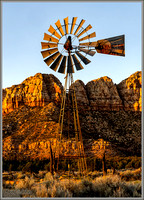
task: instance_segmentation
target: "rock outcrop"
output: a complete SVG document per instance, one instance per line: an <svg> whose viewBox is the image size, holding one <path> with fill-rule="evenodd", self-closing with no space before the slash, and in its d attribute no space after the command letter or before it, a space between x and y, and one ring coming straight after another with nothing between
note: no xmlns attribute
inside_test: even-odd
<svg viewBox="0 0 144 200"><path fill-rule="evenodd" d="M23 105L34 106L43 106L53 101L54 102L60 102L60 97L62 90L62 85L58 79L53 75L51 73L50 75L38 73L36 75L28 78L18 85L13 85L12 87L6 88L3 92L3 101L2 106L3 110L3 114L6 113L10 112L17 108L18 108Z"/></svg>
<svg viewBox="0 0 144 200"><path fill-rule="evenodd" d="M80 105L86 106L89 105L89 100L87 95L87 91L84 83L80 80L76 80L74 84L73 85L74 87L77 100L77 103ZM72 88L71 86L70 88Z"/></svg>
<svg viewBox="0 0 144 200"><path fill-rule="evenodd" d="M123 108L122 101L118 93L116 86L110 78L105 76L105 77L100 78L95 80L90 81L86 86L86 90L87 92L90 105L93 109L98 110L116 111L118 111Z"/></svg>
<svg viewBox="0 0 144 200"><path fill-rule="evenodd" d="M77 99L79 106L89 106L93 108L93 110L100 110L115 111L124 110L137 111L141 111L142 87L142 83L141 72L136 72L128 78L117 85L113 83L112 79L105 76L95 80L90 81L86 85L80 80L75 81L74 85ZM43 106L51 102L59 103L60 105L61 100L61 96L63 88L61 82L53 75L41 74L39 73L34 76L26 79L21 84L10 87L3 90L3 114L10 112L22 105L35 106Z"/></svg>
<svg viewBox="0 0 144 200"><path fill-rule="evenodd" d="M117 85L113 84L112 80L108 77L104 77L91 81L85 85L82 81L78 80L74 83L78 106L80 122L86 155L95 156L99 148L98 141L102 138L108 145L108 153L110 156L110 152L114 155L118 154L129 155L141 155L141 83L141 72L137 72ZM19 85L12 86L3 90L3 157L6 159L13 159L13 157L21 158L25 159L30 158L37 159L35 158L44 159L49 157L49 142L52 141L52 147L56 149L55 141L58 131L59 125L58 123L59 119L61 96L63 89L62 85L56 77L52 75L42 74L39 73L34 76L28 78ZM63 131L64 138L67 139L68 127L67 113L65 113ZM73 118L70 122L70 129L69 133L74 139L73 122ZM67 142L63 144L63 148L64 154L68 149ZM72 151L74 151L75 142L71 142ZM73 114L72 110L70 110L70 116L74 115Z"/></svg>
<svg viewBox="0 0 144 200"><path fill-rule="evenodd" d="M124 110L139 111L143 110L142 109L142 79L141 72L137 72L133 74L128 78L124 80L117 85L117 89L120 97L123 103Z"/></svg>

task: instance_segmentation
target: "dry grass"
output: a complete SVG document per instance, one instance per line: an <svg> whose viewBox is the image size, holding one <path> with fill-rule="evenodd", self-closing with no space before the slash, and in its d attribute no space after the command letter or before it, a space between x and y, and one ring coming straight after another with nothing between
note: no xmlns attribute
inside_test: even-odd
<svg viewBox="0 0 144 200"><path fill-rule="evenodd" d="M17 183L19 184L16 184L15 188L18 189L31 189L35 182L35 180L31 177L30 179L27 175L24 180L21 180Z"/></svg>
<svg viewBox="0 0 144 200"><path fill-rule="evenodd" d="M137 168L139 169L129 170L123 171L119 173L120 176L122 180L129 181L140 180L141 178L141 168Z"/></svg>
<svg viewBox="0 0 144 200"><path fill-rule="evenodd" d="M80 179L75 180L74 177L69 179L67 178L63 178L57 174L53 176L49 173L40 172L36 178L33 176L21 174L21 173L17 174L17 178L22 178L15 181L14 187L16 191L20 197L141 197L141 183L140 179L141 169L131 170L121 171L116 175L112 175L110 169L107 176L102 176L101 172L90 172L86 178ZM7 194L3 194L4 198L5 197L10 195L7 190ZM30 191L24 194L24 190ZM125 177L129 177L128 181L125 181L128 179ZM135 177L133 181L132 176Z"/></svg>

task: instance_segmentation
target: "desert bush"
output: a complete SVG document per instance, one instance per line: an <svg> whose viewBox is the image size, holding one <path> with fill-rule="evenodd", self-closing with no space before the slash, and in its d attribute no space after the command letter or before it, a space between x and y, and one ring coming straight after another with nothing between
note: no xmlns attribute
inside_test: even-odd
<svg viewBox="0 0 144 200"><path fill-rule="evenodd" d="M115 157L107 158L106 161L106 167L109 168L113 168L113 167L117 169L130 168L137 168L141 167L141 157L132 156L130 157Z"/></svg>
<svg viewBox="0 0 144 200"><path fill-rule="evenodd" d="M59 180L54 178L50 172L49 172L45 174L43 182L34 184L35 182L33 178L30 178L26 176L24 180L20 180L18 184L14 187L17 189L30 189L34 192L36 197L140 197L141 195L141 181L126 182L122 180L121 179L121 175L135 174L139 174L140 173L140 169L136 169L138 170L120 172L120 176L118 175L110 175L97 177L94 179L89 178L85 178L77 180L69 179L65 179ZM94 172L97 173L99 172Z"/></svg>
<svg viewBox="0 0 144 200"><path fill-rule="evenodd" d="M27 175L24 180L20 180L18 183L17 185L16 183L15 189L31 189L35 182L36 181L32 178L29 178Z"/></svg>
<svg viewBox="0 0 144 200"><path fill-rule="evenodd" d="M96 178L94 182L93 183L93 188L92 186L93 192L96 195L94 196L101 197L112 197L114 192L119 186L121 181L119 176L117 175L107 175L109 176L101 177Z"/></svg>
<svg viewBox="0 0 144 200"><path fill-rule="evenodd" d="M122 161L119 161L117 165L117 169L124 169L127 162L124 160L120 160Z"/></svg>
<svg viewBox="0 0 144 200"><path fill-rule="evenodd" d="M55 181L54 185L52 187L48 188L48 196L51 197L72 197L72 195L70 191L69 191L67 187L67 183L64 184L60 182Z"/></svg>
<svg viewBox="0 0 144 200"><path fill-rule="evenodd" d="M131 161L124 167L127 168L133 168L134 166L134 165L133 161Z"/></svg>
<svg viewBox="0 0 144 200"><path fill-rule="evenodd" d="M139 182L136 186L135 184L130 184L123 181L121 181L120 177L117 175L113 175L109 176L103 177L96 178L96 179L93 185L93 190L96 197L137 197L135 196L140 197L141 195L141 185Z"/></svg>
<svg viewBox="0 0 144 200"><path fill-rule="evenodd" d="M47 173L46 173L43 180L46 182L46 186L47 188L51 185L53 185L55 180L54 181L53 175L49 172Z"/></svg>
<svg viewBox="0 0 144 200"><path fill-rule="evenodd" d="M67 185L68 183L55 180L54 179L52 184L50 184L50 182L48 180L34 187L34 192L35 190L36 197L72 197L71 193L70 192L67 187Z"/></svg>
<svg viewBox="0 0 144 200"><path fill-rule="evenodd" d="M69 189L71 192L73 197L132 197L141 196L141 187L140 183L134 184L128 184L122 181L118 175L109 175L111 176L99 177L92 181L88 180L84 180L78 183L73 183Z"/></svg>
<svg viewBox="0 0 144 200"><path fill-rule="evenodd" d="M49 181L53 182L54 180L53 175L49 172L48 172L45 174L44 181Z"/></svg>
<svg viewBox="0 0 144 200"><path fill-rule="evenodd" d="M15 178L20 179L24 179L25 177L25 175L21 172L23 171L20 171L16 173L17 177Z"/></svg>
<svg viewBox="0 0 144 200"><path fill-rule="evenodd" d="M131 183L127 182L121 182L120 187L114 192L113 196L116 197L141 197L141 183L137 183L137 184L130 182Z"/></svg>
<svg viewBox="0 0 144 200"><path fill-rule="evenodd" d="M96 179L95 178L103 175L103 172L95 171L91 172L89 172L88 175L88 177L91 177L92 179Z"/></svg>
<svg viewBox="0 0 144 200"><path fill-rule="evenodd" d="M46 184L41 184L39 185L34 188L36 196L37 197L48 197L48 190L46 186Z"/></svg>
<svg viewBox="0 0 144 200"><path fill-rule="evenodd" d="M141 168L133 170L127 170L123 172L121 172L119 173L122 180L128 181L132 180L130 181L134 180L138 180L141 179Z"/></svg>
<svg viewBox="0 0 144 200"><path fill-rule="evenodd" d="M134 166L136 169L141 167L141 160L137 160L134 165Z"/></svg>
<svg viewBox="0 0 144 200"><path fill-rule="evenodd" d="M45 176L45 172L43 171L39 171L38 176L40 178L44 178Z"/></svg>

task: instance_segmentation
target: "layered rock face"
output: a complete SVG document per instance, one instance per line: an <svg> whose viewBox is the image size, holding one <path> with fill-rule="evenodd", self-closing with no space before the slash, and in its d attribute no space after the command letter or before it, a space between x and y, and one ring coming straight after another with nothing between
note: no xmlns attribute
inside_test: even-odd
<svg viewBox="0 0 144 200"><path fill-rule="evenodd" d="M80 122L84 144L85 151L87 155L95 155L99 148L97 141L102 138L109 144L110 152L114 155L119 152L125 155L141 155L141 83L141 72L137 72L117 85L113 84L112 80L108 77L104 77L91 81L85 85L82 81L78 80L74 83L75 91L78 105ZM63 89L62 85L56 77L52 75L42 74L39 73L34 76L28 78L20 84L3 90L3 158L10 159L16 155L18 159L22 157L26 159L30 157L34 159L37 158L41 159L49 157L49 142L53 141L52 145L56 150L55 140L59 126L58 122L59 118L61 97ZM67 115L65 112L63 131L65 137L67 133ZM69 148L65 142L63 151L65 152ZM73 118L70 122L70 127L73 127ZM72 152L74 149L75 143L72 141ZM74 134L71 129L70 134L73 138ZM73 115L72 109L69 116Z"/></svg>
<svg viewBox="0 0 144 200"><path fill-rule="evenodd" d="M93 109L98 110L118 111L123 108L122 101L123 100L121 100L117 90L116 85L114 85L112 79L109 79L111 78L105 76L105 77L100 78L89 82L86 86L86 88L90 105Z"/></svg>
<svg viewBox="0 0 144 200"><path fill-rule="evenodd" d="M74 84L70 87L70 89L74 89L75 91L76 98L77 100L77 104L80 106L84 106L82 107L87 106L85 107L89 106L89 99L88 99L86 87L84 83L80 80L76 80Z"/></svg>
<svg viewBox="0 0 144 200"><path fill-rule="evenodd" d="M37 73L35 76L31 77L28 78L18 85L15 85L9 88L6 88L3 92L3 101L2 106L3 110L3 114L6 113L13 111L14 109L19 107L23 105L34 106L43 106L47 104L52 101L55 102L60 102L60 97L62 90L62 85L58 79L54 76L51 73L50 75Z"/></svg>
<svg viewBox="0 0 144 200"><path fill-rule="evenodd" d="M118 111L120 110L141 111L142 87L142 83L141 72L137 72L128 78L117 85L113 83L112 79L105 76L95 80L90 81L85 85L81 80L77 80L74 84L77 100L78 104L85 106L89 106L96 110ZM54 102L61 103L61 96L63 88L59 80L53 75L41 74L39 73L34 76L28 78L19 85L15 85L9 88L3 89L3 114L10 112L22 105L37 106L44 106L50 102Z"/></svg>

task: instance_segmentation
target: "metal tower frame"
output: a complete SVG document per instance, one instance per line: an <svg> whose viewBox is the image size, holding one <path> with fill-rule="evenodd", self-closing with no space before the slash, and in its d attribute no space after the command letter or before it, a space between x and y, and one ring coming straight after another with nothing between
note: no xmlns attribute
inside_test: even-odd
<svg viewBox="0 0 144 200"><path fill-rule="evenodd" d="M68 93L68 105L69 103L69 97L71 93L72 102L72 105L74 121L74 128L75 136L76 146L78 153L78 155L71 158L79 159L78 160L78 166L79 172L84 176L87 170L86 156L85 155L83 142L82 135L79 118L77 102L75 90L73 78L73 74L71 73L67 73L65 79L65 83L62 98L60 113L59 118L59 132L57 135L57 140L59 141L58 150L58 156L57 169L58 171L59 160L61 156L60 157L60 152L62 137L63 127L65 110L66 100L66 96ZM69 129L70 114L69 113L69 105L68 108L68 140L70 140ZM63 157L68 158L67 156L63 156ZM71 85L71 89L70 87Z"/></svg>

